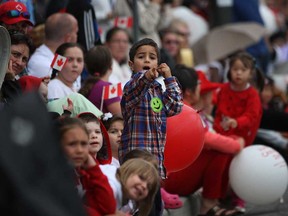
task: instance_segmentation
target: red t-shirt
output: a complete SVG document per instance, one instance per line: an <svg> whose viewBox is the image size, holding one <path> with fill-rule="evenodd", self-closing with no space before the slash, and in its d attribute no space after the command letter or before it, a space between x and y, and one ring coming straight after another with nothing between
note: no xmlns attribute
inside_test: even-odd
<svg viewBox="0 0 288 216"><path fill-rule="evenodd" d="M262 108L259 94L258 93L255 88L251 86L245 90L241 91L236 91L232 90L229 83L225 83L222 87L218 94L216 106L217 107L215 117L214 125L214 129L219 133L225 135L235 135L243 137L245 140L245 146L251 145L255 137L260 124L261 119L262 115ZM222 128L220 124L225 116L235 119L237 122L237 127L226 131Z"/></svg>

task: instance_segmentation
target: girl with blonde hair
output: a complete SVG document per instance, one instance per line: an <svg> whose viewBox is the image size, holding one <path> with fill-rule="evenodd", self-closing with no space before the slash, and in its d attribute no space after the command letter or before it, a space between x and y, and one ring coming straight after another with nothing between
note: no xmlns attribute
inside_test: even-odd
<svg viewBox="0 0 288 216"><path fill-rule="evenodd" d="M139 216L144 216L148 215L153 204L155 195L159 187L160 180L159 175L157 170L153 164L149 162L139 158L130 159L123 163L118 169L116 173L116 177L120 184L123 195L122 196L122 206L121 210L127 213L134 215L137 211ZM131 210L131 203L133 203L133 206Z"/></svg>

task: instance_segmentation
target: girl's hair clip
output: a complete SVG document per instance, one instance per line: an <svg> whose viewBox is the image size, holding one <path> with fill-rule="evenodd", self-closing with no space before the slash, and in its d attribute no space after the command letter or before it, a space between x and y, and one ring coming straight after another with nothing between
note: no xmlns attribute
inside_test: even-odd
<svg viewBox="0 0 288 216"><path fill-rule="evenodd" d="M112 113L108 112L109 113L104 113L102 117L103 122L104 121L107 121L108 119L113 117Z"/></svg>

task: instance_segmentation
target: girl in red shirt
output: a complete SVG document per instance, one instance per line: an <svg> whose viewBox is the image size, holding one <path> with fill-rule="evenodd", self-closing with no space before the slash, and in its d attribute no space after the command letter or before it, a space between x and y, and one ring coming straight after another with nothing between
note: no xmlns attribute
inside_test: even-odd
<svg viewBox="0 0 288 216"><path fill-rule="evenodd" d="M251 145L255 137L261 121L262 114L262 110L260 98L258 91L251 85L256 74L256 69L255 60L251 55L246 52L240 52L231 57L229 65L230 70L229 70L227 75L229 82L224 84L218 94L217 98L214 128L218 133L229 136L230 135L236 135L244 138L245 142L245 146ZM235 205L245 212L244 203L245 202L239 199L235 199Z"/></svg>
<svg viewBox="0 0 288 216"><path fill-rule="evenodd" d="M222 85L217 97L215 118L214 125L214 129L218 132L225 135L237 135L244 138L246 146L251 145L254 139L261 120L262 112L260 97L258 92L250 83L252 80L255 73L255 60L252 56L245 52L241 52L232 57L230 61L230 69L228 72L228 78L229 82Z"/></svg>

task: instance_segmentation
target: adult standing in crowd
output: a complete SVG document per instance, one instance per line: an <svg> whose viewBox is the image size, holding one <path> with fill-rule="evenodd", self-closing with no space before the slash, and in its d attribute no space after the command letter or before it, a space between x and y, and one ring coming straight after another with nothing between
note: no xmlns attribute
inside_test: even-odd
<svg viewBox="0 0 288 216"><path fill-rule="evenodd" d="M59 12L66 12L72 14L77 20L79 29L78 34L78 38L77 42L82 45L85 50L86 51L93 47L93 46L101 44L100 36L98 30L98 26L97 21L93 7L90 2L90 0L60 0L62 1L56 0L50 0L49 4L47 5L46 16L49 16L54 13Z"/></svg>
<svg viewBox="0 0 288 216"><path fill-rule="evenodd" d="M256 22L263 26L264 26L264 22L262 17L260 13L260 7L259 0L244 1L240 0L233 0L233 4L232 11L234 22ZM260 41L254 44L247 48L247 50L256 60L257 65L262 69L265 74L267 73L268 65L269 62L271 58L270 50L269 49L264 38L263 37Z"/></svg>
<svg viewBox="0 0 288 216"><path fill-rule="evenodd" d="M37 48L35 52L31 57L28 64L28 73L33 76L40 77L51 77L52 70L50 67L52 61L54 57L54 54L56 50L61 44L69 42L75 43L77 40L78 25L77 21L73 15L66 13L55 13L48 17L45 23L45 39L44 44ZM79 77L74 85L75 85L76 89L80 89L81 77Z"/></svg>
<svg viewBox="0 0 288 216"><path fill-rule="evenodd" d="M108 48L110 51L113 58L112 61L112 72L109 78L109 82L113 83L114 84L121 82L123 87L130 78L132 74L131 70L128 64L128 56L130 44L129 43L129 35L127 31L125 29L117 27L114 27L108 31L106 35L106 40L105 44Z"/></svg>
<svg viewBox="0 0 288 216"><path fill-rule="evenodd" d="M7 30L15 30L20 31L26 34L27 33L30 26L34 26L30 19L30 14L24 4L19 2L10 1L8 2L2 3L0 6L0 25L4 26Z"/></svg>
<svg viewBox="0 0 288 216"><path fill-rule="evenodd" d="M139 21L139 39L146 38L150 38L154 40L157 44L160 44L160 39L158 33L158 26L160 22L161 14L161 5L163 1L164 0L148 0L150 1L143 0L139 0L135 2L137 2ZM133 1L131 0L117 0L114 6L114 13L115 17L132 17L133 15Z"/></svg>
<svg viewBox="0 0 288 216"><path fill-rule="evenodd" d="M1 105L9 105L13 101L15 97L19 96L22 92L19 84L17 80L16 81L16 76L20 74L26 66L33 49L33 45L31 39L25 34L12 30L10 30L11 46L11 53L9 63L1 89L0 94L0 101Z"/></svg>

